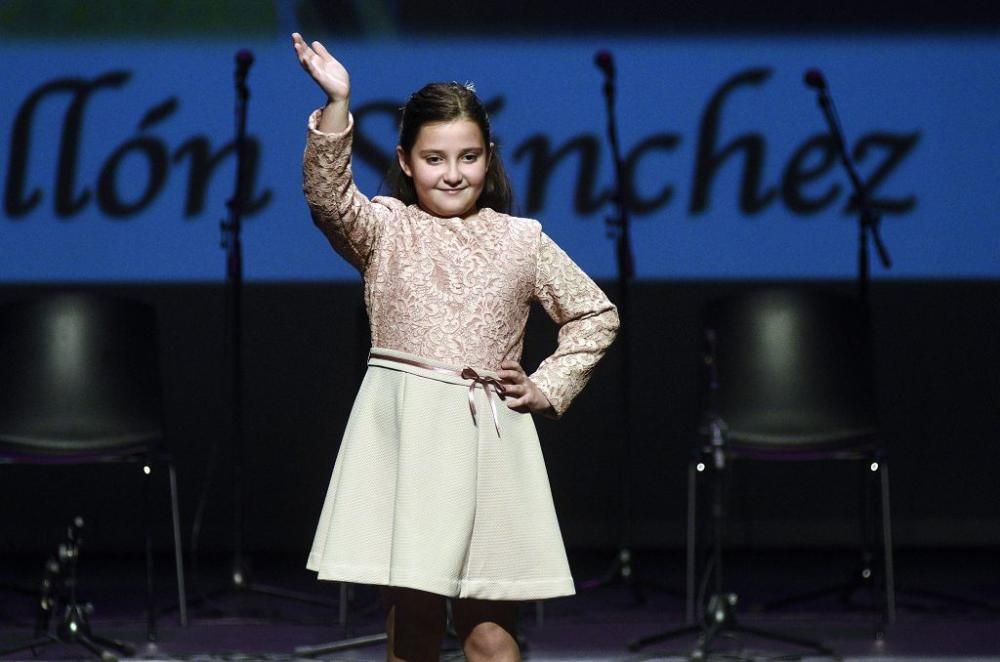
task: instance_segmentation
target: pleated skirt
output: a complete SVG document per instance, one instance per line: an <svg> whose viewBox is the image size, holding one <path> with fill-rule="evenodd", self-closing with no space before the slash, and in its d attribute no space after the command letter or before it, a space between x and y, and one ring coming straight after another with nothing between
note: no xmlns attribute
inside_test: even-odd
<svg viewBox="0 0 1000 662"><path fill-rule="evenodd" d="M388 359L372 358L352 409L322 510L307 565L320 579L412 588L451 597L503 600L533 600L574 594L574 589L532 415L514 412L494 395L496 422L484 387L477 383L472 391L476 416L469 409L470 380L390 360L396 357L459 371L461 367L449 366L401 352L373 348Z"/></svg>

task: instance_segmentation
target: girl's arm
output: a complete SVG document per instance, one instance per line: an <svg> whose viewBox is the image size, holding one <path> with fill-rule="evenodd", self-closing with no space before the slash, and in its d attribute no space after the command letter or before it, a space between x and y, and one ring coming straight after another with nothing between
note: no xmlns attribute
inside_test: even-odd
<svg viewBox="0 0 1000 662"><path fill-rule="evenodd" d="M303 190L315 223L326 236L335 250L363 273L367 266L386 219L393 212L384 206L374 204L356 188L351 171L351 145L353 122L349 112L350 82L346 69L317 41L308 46L297 32L292 37L292 42L301 66L325 93L327 100L323 109L311 115L303 161Z"/></svg>
<svg viewBox="0 0 1000 662"><path fill-rule="evenodd" d="M558 334L558 345L554 353L544 360L530 378L551 405L555 417L560 417L587 383L594 368L615 338L619 325L617 309L598 286L543 232L540 243L536 271L535 296L549 315L560 327Z"/></svg>

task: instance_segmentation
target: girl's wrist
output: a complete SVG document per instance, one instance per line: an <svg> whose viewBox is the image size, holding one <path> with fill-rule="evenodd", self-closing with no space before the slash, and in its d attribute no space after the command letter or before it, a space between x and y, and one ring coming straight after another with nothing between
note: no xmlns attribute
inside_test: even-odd
<svg viewBox="0 0 1000 662"><path fill-rule="evenodd" d="M338 99L332 99L328 97L327 102L323 107L317 129L324 133L340 133L347 128L349 121L349 97Z"/></svg>

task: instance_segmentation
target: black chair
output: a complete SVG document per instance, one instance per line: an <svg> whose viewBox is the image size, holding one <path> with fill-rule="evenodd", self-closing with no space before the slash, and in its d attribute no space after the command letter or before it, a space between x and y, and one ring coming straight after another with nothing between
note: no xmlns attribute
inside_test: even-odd
<svg viewBox="0 0 1000 662"><path fill-rule="evenodd" d="M187 617L176 477L173 464L165 446L156 317L151 305L133 300L75 292L52 294L0 305L0 370L3 386L0 390L0 464L50 465L53 472L62 464L122 463L142 474L146 569L147 635L152 642L156 636L156 612L153 587L153 543L148 501L151 484L157 468L166 468L169 485L180 624L187 625Z"/></svg>
<svg viewBox="0 0 1000 662"><path fill-rule="evenodd" d="M764 288L711 302L705 314L706 359L708 382L707 422L720 430L714 448L710 439L691 462L689 491L687 576L689 617L695 612L696 480L715 459L730 465L748 461L801 461L846 460L858 462L863 473L860 520L862 563L855 576L840 584L773 602L771 608L837 593L845 596L866 585L875 590L887 625L896 622L888 462L879 434L877 406L867 312L858 300L811 288Z"/></svg>

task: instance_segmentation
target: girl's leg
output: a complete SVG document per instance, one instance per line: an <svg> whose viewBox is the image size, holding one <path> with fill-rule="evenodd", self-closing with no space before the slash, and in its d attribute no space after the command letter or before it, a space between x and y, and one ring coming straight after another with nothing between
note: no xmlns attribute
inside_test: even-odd
<svg viewBox="0 0 1000 662"><path fill-rule="evenodd" d="M516 638L517 610L517 602L464 599L455 599L452 603L455 626L468 662L520 662L521 658Z"/></svg>
<svg viewBox="0 0 1000 662"><path fill-rule="evenodd" d="M388 637L387 654L387 662L438 662L445 629L445 597L438 595L412 589L386 586L383 590L383 600L388 609L386 628Z"/></svg>

